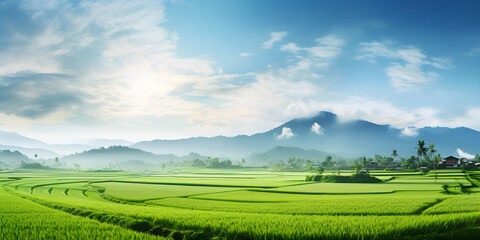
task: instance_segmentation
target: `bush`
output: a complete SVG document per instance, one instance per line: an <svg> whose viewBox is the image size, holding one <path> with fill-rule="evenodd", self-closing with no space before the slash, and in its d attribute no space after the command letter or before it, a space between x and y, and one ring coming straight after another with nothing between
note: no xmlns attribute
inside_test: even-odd
<svg viewBox="0 0 480 240"><path fill-rule="evenodd" d="M48 169L48 167L43 165L39 163L27 163L22 161L20 168L27 169Z"/></svg>
<svg viewBox="0 0 480 240"><path fill-rule="evenodd" d="M319 174L315 175L308 175L305 177L305 181L321 181L322 179L322 175L318 175Z"/></svg>
<svg viewBox="0 0 480 240"><path fill-rule="evenodd" d="M338 183L376 183L381 182L381 180L372 176L365 174L355 174L351 176L325 175L327 176L318 175L314 175L306 176L305 181L315 181L319 182Z"/></svg>

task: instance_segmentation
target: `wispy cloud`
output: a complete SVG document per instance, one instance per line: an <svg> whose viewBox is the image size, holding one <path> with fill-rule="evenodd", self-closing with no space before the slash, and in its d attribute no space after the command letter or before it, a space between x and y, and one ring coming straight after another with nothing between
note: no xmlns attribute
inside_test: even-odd
<svg viewBox="0 0 480 240"><path fill-rule="evenodd" d="M70 88L68 83L75 78L62 74L46 74L24 73L20 73L12 76L0 78L0 109L5 113L33 119L37 119L55 112L62 111L80 110L80 108L86 107L86 93Z"/></svg>
<svg viewBox="0 0 480 240"><path fill-rule="evenodd" d="M449 69L454 67L454 66L450 58L444 57L429 57L424 54L422 50L414 46L398 47L394 46L394 42L388 41L380 42L375 41L371 42L365 42L361 43L357 58L367 60L373 63L379 57L390 59L390 66L385 69L386 74L389 76L392 86L400 90L412 90L424 87L429 83L433 82L440 77L440 73L425 70L425 66L430 66L439 69Z"/></svg>
<svg viewBox="0 0 480 240"><path fill-rule="evenodd" d="M275 43L280 41L288 35L288 32L283 31L281 32L274 32L270 33L270 39L266 41L262 44L262 47L266 49L271 49Z"/></svg>
<svg viewBox="0 0 480 240"><path fill-rule="evenodd" d="M457 148L457 152L460 157L463 158L470 159L474 159L475 157L474 155L467 153L463 151L459 148Z"/></svg>
<svg viewBox="0 0 480 240"><path fill-rule="evenodd" d="M479 42L476 46L470 49L466 52L463 54L466 56L473 57L480 56L480 44Z"/></svg>
<svg viewBox="0 0 480 240"><path fill-rule="evenodd" d="M298 75L299 73L303 73L302 78L319 78L320 76L315 72L319 69L326 69L330 65L332 61L339 56L345 43L345 40L334 34L329 34L315 40L316 45L312 47L300 47L293 43L289 43L282 45L280 49L294 54L296 61L292 64L282 70L282 75L291 76Z"/></svg>
<svg viewBox="0 0 480 240"><path fill-rule="evenodd" d="M282 133L281 134L276 136L277 139L287 139L292 137L295 136L291 129L287 127L283 127L282 129Z"/></svg>
<svg viewBox="0 0 480 240"><path fill-rule="evenodd" d="M308 116L316 113L319 111L329 111L337 114L341 120L349 120L362 119L379 124L388 124L398 128L402 128L410 126L420 127L431 126L451 126L447 119L443 119L440 110L436 108L422 107L410 109L404 109L390 102L377 99L351 96L337 101L331 101L325 100L321 101L315 100L306 101L300 100L293 102L291 108L296 110L297 116Z"/></svg>
<svg viewBox="0 0 480 240"><path fill-rule="evenodd" d="M13 21L30 21L35 27L34 31L19 29L14 35L22 41L13 41L0 54L0 79L3 97L22 97L21 101L13 101L18 108L1 108L5 113L28 117L39 117L46 116L54 111L69 111L87 102L94 104L91 110L98 117L117 115L150 115L161 116L167 114L178 113L196 105L170 96L170 92L182 85L196 81L196 76L207 76L216 72L210 62L199 58L176 58L174 52L178 38L175 32L170 33L160 25L165 21L165 10L162 1L81 1L75 6L68 2L41 1L27 2L14 7L23 12L24 19L9 19ZM29 93L26 98L25 92Z"/></svg>
<svg viewBox="0 0 480 240"><path fill-rule="evenodd" d="M244 57L251 56L254 54L250 52L243 52L239 54L241 55L239 56Z"/></svg>
<svg viewBox="0 0 480 240"><path fill-rule="evenodd" d="M223 101L214 107L210 106L203 106L196 110L197 114L191 115L191 121L222 128L226 131L231 131L232 126L242 125L250 130L257 129L262 126L271 127L271 121L281 121L300 116L310 109L302 109L294 103L299 99L309 99L314 98L323 91L322 82L328 83L329 79L323 79L321 74L334 59L338 57L341 52L344 40L335 35L327 35L317 38L314 46L299 48L299 52L291 52L293 57L285 67L272 67L247 74L214 75L189 86L189 90L182 94L197 96L208 96ZM237 119L250 119L261 122L251 123L243 120L237 123ZM272 114L277 116L272 118Z"/></svg>

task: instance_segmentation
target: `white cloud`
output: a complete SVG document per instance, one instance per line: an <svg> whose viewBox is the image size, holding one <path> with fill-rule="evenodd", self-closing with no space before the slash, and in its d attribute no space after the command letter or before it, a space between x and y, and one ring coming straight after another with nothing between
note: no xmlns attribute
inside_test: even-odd
<svg viewBox="0 0 480 240"><path fill-rule="evenodd" d="M300 99L310 99L318 97L329 83L330 79L323 79L320 73L341 51L341 45L345 41L334 35L327 35L316 39L316 46L303 48L296 54L290 64L282 68L269 67L265 70L246 74L234 74L216 75L204 78L189 87L189 91L184 93L190 96L206 96L216 99L221 99L222 103L215 106L204 106L194 112L191 117L191 121L205 125L214 125L218 131L229 132L233 129L239 130L237 126L242 125L250 132L264 130L282 122L302 115L311 109L302 109L300 105L295 104ZM238 120L236 119L251 119L252 123ZM326 53L320 53L322 48ZM266 127L261 130L261 126Z"/></svg>
<svg viewBox="0 0 480 240"><path fill-rule="evenodd" d="M290 71L318 69L323 69L327 68L332 60L339 56L342 50L343 45L345 44L345 40L334 34L331 34L315 39L316 45L312 47L300 47L293 43L288 43L281 46L280 50L289 52L293 53L298 60L295 65L291 65L287 70Z"/></svg>
<svg viewBox="0 0 480 240"><path fill-rule="evenodd" d="M466 56L473 57L480 56L480 43L479 43L474 47L470 49L470 50L463 54Z"/></svg>
<svg viewBox="0 0 480 240"><path fill-rule="evenodd" d="M437 57L431 57L431 62L430 64L434 67L440 69L450 69L455 68L455 65L453 64L451 59L447 57L441 57L435 58Z"/></svg>
<svg viewBox="0 0 480 240"><path fill-rule="evenodd" d="M285 51L294 52L292 53L297 53L299 51L303 49L299 47L294 43L288 43L286 44L281 46L280 50Z"/></svg>
<svg viewBox="0 0 480 240"><path fill-rule="evenodd" d="M418 134L418 129L414 127L405 127L403 128L402 129L401 134L409 137L418 136L419 132Z"/></svg>
<svg viewBox="0 0 480 240"><path fill-rule="evenodd" d="M358 52L357 59L367 60L373 63L377 57L383 57L391 60L390 66L385 69L386 74L389 76L392 86L400 90L414 90L425 86L429 83L436 81L441 76L437 72L431 71L425 71L424 66L430 66L439 69L446 69L455 68L450 58L444 57L429 57L425 55L421 49L412 46L402 47L395 47L393 42L389 41L379 42L378 41L360 43L360 48Z"/></svg>
<svg viewBox="0 0 480 240"><path fill-rule="evenodd" d="M432 82L438 79L440 75L434 72L422 72L421 65L411 64L407 63L407 64L392 63L392 65L385 70L390 79L392 86L400 90L414 90L418 86L425 86L427 83Z"/></svg>
<svg viewBox="0 0 480 240"><path fill-rule="evenodd" d="M470 159L474 159L475 157L474 155L470 154L467 153L462 151L461 149L457 148L457 152L460 157L463 158Z"/></svg>
<svg viewBox="0 0 480 240"><path fill-rule="evenodd" d="M338 35L330 34L317 38L312 46L299 46L295 43L286 43L279 49L290 53L288 65L281 68L273 67L245 74L225 74L214 62L202 57L181 58L174 53L181 33L171 32L161 26L166 19L163 1L84 1L74 6L65 1L58 3L51 1L22 5L38 25L38 30L30 35L16 30L15 41L0 52L0 77L4 78L24 71L45 74L55 73L64 76L77 76L73 79L63 79L60 85L53 82L34 82L30 79L24 82L38 91L19 91L19 95L45 97L52 87L61 88L63 93L75 93L89 108L71 104L33 121L12 113L6 113L5 108L0 108L0 118L5 120L2 125L14 130L15 122L21 122L21 129L42 129L46 136L61 124L63 129L77 129L79 123L86 124L84 116L94 118L97 125L80 128L82 134L106 134L102 137L116 137L108 134L123 132L125 136L173 137L199 135L231 135L264 131L293 118L315 113L320 110L330 110L346 119L362 118L378 123L389 123L399 127L438 124L480 126L479 108L473 108L453 120L437 117L439 109L429 108L401 109L390 103L374 99L347 97L342 101L320 101L326 94L325 88L334 80L322 76L323 72L342 52L346 41ZM372 61L381 56L392 60L392 77L398 75L395 71L424 72L409 78L431 78L422 67L426 65L437 68L447 68L452 62L445 58L428 58L420 50L408 52L409 48L396 48L386 43L372 42L361 58ZM271 38L263 47L271 48L287 36L286 32L271 33ZM173 122L170 128L159 126L165 123L164 119ZM200 98L205 102L193 100L186 97ZM8 96L5 92L0 92L0 98ZM406 77L401 75L399 82L405 81ZM393 62L398 61L399 70ZM240 56L249 56L248 51Z"/></svg>
<svg viewBox="0 0 480 240"><path fill-rule="evenodd" d="M330 34L325 36L321 38L316 39L317 46L316 46L304 49L306 50L314 56L316 57L323 58L333 58L337 57L340 53L341 51L341 47L345 44L345 40L333 34Z"/></svg>
<svg viewBox="0 0 480 240"><path fill-rule="evenodd" d="M456 114L452 116L448 110L440 107L428 107L404 108L390 102L373 98L369 98L353 96L348 96L340 100L333 101L309 99L292 101L284 108L284 116L304 117L313 115L321 111L329 111L337 114L342 121L361 119L380 124L387 124L403 130L406 127L422 128L428 126L436 127L436 126L453 128L458 127L469 127L479 131L480 129L480 106L473 106L458 108ZM406 129L406 133L414 133L414 129Z"/></svg>
<svg viewBox="0 0 480 240"><path fill-rule="evenodd" d="M374 41L372 42L366 42L360 43L361 49L360 47L359 53L356 58L360 60L363 59L363 60L367 60L371 62L375 62L376 58L377 57L382 56L380 57L392 58L395 56L395 52L390 49L388 45L392 43L387 41L381 43L381 42Z"/></svg>
<svg viewBox="0 0 480 240"><path fill-rule="evenodd" d="M324 133L323 129L319 124L315 122L311 127L311 132L312 132L318 135L324 135Z"/></svg>
<svg viewBox="0 0 480 240"><path fill-rule="evenodd" d="M478 131L480 131L480 106L471 106L466 108L465 112L456 116L452 119L448 119L448 125L453 126L468 126L477 130Z"/></svg>
<svg viewBox="0 0 480 240"><path fill-rule="evenodd" d="M175 50L178 37L176 32L170 32L161 26L165 19L165 9L162 1L150 1L146 0L130 1L82 1L75 5L65 1L60 2L48 1L27 2L18 6L26 14L30 14L32 19L37 25L35 31L30 32L20 29L15 31L16 39L6 46L0 53L0 79L11 79L0 84L0 95L8 97L20 95L29 97L17 102L16 112L0 108L2 114L38 118L29 123L39 129L46 122L55 122L75 127L78 122L85 122L88 117L97 119L96 124L106 124L112 133L132 126L129 119L135 118L137 128L149 133L158 124L152 119L175 115L184 117L204 105L194 101L188 101L173 93L184 86L199 81L218 72L213 62L198 57L182 58L175 56ZM26 74L37 77L34 79L20 79ZM69 96L71 101L62 102ZM21 85L29 88L18 89ZM91 128L100 127L92 124ZM43 110L50 108L52 112ZM116 124L110 124L114 119ZM33 101L35 105L28 104ZM9 101L1 101L5 104Z"/></svg>
<svg viewBox="0 0 480 240"><path fill-rule="evenodd" d="M284 127L282 128L282 132L281 134L276 136L277 139L287 139L292 137L295 136L290 128L286 127Z"/></svg>
<svg viewBox="0 0 480 240"><path fill-rule="evenodd" d="M244 52L240 54L241 57L245 57L253 55L253 53L249 52Z"/></svg>
<svg viewBox="0 0 480 240"><path fill-rule="evenodd" d="M403 128L409 126L421 127L430 126L448 126L447 122L441 114L439 109L424 107L409 109L403 109L389 102L376 99L350 96L352 97L346 97L340 101L324 101L312 100L306 101L300 100L291 102L286 108L295 116L309 116L315 114L319 111L329 111L337 114L342 121L361 119L373 122L379 124L388 124L398 128Z"/></svg>
<svg viewBox="0 0 480 240"><path fill-rule="evenodd" d="M263 48L267 49L271 49L275 43L280 41L288 35L288 32L283 31L281 32L274 32L270 33L270 39L262 44Z"/></svg>

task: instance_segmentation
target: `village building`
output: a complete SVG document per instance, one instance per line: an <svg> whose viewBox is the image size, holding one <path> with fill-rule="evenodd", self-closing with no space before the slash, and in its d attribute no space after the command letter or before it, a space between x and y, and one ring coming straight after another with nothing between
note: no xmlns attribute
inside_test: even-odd
<svg viewBox="0 0 480 240"><path fill-rule="evenodd" d="M463 163L463 161L460 161L462 160L458 158L453 156L449 156L449 157L444 158L439 167L446 168L456 168L460 167Z"/></svg>

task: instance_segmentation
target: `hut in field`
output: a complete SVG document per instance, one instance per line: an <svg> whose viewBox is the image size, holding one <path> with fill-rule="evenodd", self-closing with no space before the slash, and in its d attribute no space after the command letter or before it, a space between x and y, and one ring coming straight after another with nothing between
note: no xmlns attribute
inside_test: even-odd
<svg viewBox="0 0 480 240"><path fill-rule="evenodd" d="M459 158L452 156L450 156L443 159L441 164L439 165L443 168L457 168L461 166L462 164L461 158L460 160Z"/></svg>

